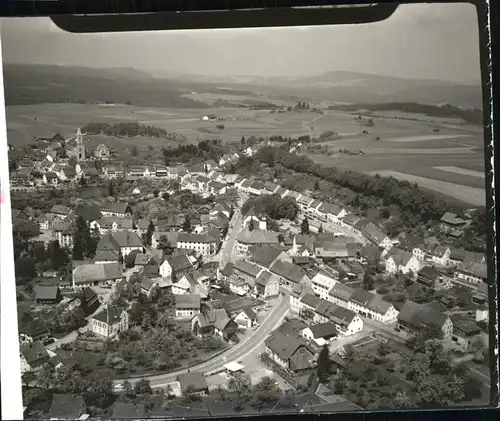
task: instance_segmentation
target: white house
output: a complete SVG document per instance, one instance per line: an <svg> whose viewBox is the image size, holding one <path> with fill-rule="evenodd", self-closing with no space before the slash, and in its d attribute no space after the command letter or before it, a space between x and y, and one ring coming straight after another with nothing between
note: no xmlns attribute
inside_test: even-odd
<svg viewBox="0 0 500 421"><path fill-rule="evenodd" d="M133 211L131 207L128 203L124 202L119 202L117 203L112 203L105 206L101 208L101 214L106 217L120 217L118 218L132 217Z"/></svg>
<svg viewBox="0 0 500 421"><path fill-rule="evenodd" d="M123 310L117 307L107 306L107 307L92 317L91 322L91 328L92 332L108 339L111 339L117 336L119 332L124 331L129 329L129 316L126 310Z"/></svg>
<svg viewBox="0 0 500 421"><path fill-rule="evenodd" d="M175 295L175 317L178 319L186 319L191 320L195 316L200 313L201 303L201 296L194 294L184 294L180 295Z"/></svg>
<svg viewBox="0 0 500 421"><path fill-rule="evenodd" d="M230 276L226 281L228 285L230 292L240 296L244 296L248 294L250 292L251 288L248 282L241 278L236 276Z"/></svg>
<svg viewBox="0 0 500 421"><path fill-rule="evenodd" d="M196 280L195 280L191 274L192 273L187 273L182 276L179 280L172 284L172 292L174 295L178 295L187 294L191 291L192 287L196 286L197 284Z"/></svg>
<svg viewBox="0 0 500 421"><path fill-rule="evenodd" d="M330 342L337 337L337 331L336 327L332 322L328 322L321 323L312 325L305 328L301 331L301 335L306 339L315 343L319 346L321 346Z"/></svg>
<svg viewBox="0 0 500 421"><path fill-rule="evenodd" d="M279 279L273 274L266 270L261 272L258 276L255 281L254 291L257 297L264 298L276 297L279 293Z"/></svg>
<svg viewBox="0 0 500 421"><path fill-rule="evenodd" d="M442 246L436 242L431 244L424 244L413 248L412 253L418 260L428 262L442 266L448 266L450 262L450 258L451 252L450 248L446 246Z"/></svg>
<svg viewBox="0 0 500 421"><path fill-rule="evenodd" d="M377 294L373 294L361 288L355 290L350 299L349 304L349 310L351 310L363 317L365 317L384 323L395 321L399 313L392 304L384 300Z"/></svg>
<svg viewBox="0 0 500 421"><path fill-rule="evenodd" d="M218 241L210 235L206 234L201 234L179 233L177 240L177 248L183 250L192 250L198 253L203 256L211 256L216 254L217 252Z"/></svg>
<svg viewBox="0 0 500 421"><path fill-rule="evenodd" d="M193 257L186 254L171 256L166 257L164 261L160 265L159 272L162 277L171 277L174 272L178 277L179 277L193 269L196 258Z"/></svg>
<svg viewBox="0 0 500 421"><path fill-rule="evenodd" d="M246 328L250 328L256 324L257 322L257 317L254 311L250 308L246 308L241 310L234 316L234 321L240 326Z"/></svg>
<svg viewBox="0 0 500 421"><path fill-rule="evenodd" d="M457 279L473 285L477 285L482 283L486 283L488 278L487 271L487 267L486 263L481 263L470 261L465 261L457 267L455 273L455 277Z"/></svg>
<svg viewBox="0 0 500 421"><path fill-rule="evenodd" d="M305 283L296 284L290 293L290 306L292 313L297 315L301 313L302 307L302 300L306 295L310 295L314 296L315 293L310 285Z"/></svg>
<svg viewBox="0 0 500 421"><path fill-rule="evenodd" d="M321 269L311 280L311 286L315 293L322 299L327 300L328 298L329 292L335 285L338 281L339 277L338 278L338 273L335 275L329 273Z"/></svg>
<svg viewBox="0 0 500 421"><path fill-rule="evenodd" d="M361 232L363 236L369 240L369 241L377 246L382 248L386 250L390 250L393 246L392 240L384 233L383 233L381 229L372 222L362 220L356 225L360 224Z"/></svg>
<svg viewBox="0 0 500 421"><path fill-rule="evenodd" d="M257 215L253 209L252 208L245 216L242 222L242 227L245 228L249 228L250 224L252 223L255 229L261 230L265 231L267 228L267 219L266 217L261 215Z"/></svg>
<svg viewBox="0 0 500 421"><path fill-rule="evenodd" d="M386 254L385 258L386 272L392 274L400 273L407 274L411 273L416 275L420 269L420 264L418 259L412 254L404 250L393 248Z"/></svg>

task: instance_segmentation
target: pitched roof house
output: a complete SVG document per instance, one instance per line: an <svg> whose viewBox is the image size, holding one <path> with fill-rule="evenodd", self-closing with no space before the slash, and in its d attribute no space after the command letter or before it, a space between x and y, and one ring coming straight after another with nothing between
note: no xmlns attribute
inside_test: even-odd
<svg viewBox="0 0 500 421"><path fill-rule="evenodd" d="M274 361L284 368L294 373L306 371L313 367L314 363L313 362L314 355L313 353L306 344L296 337L286 335L280 332L275 331L265 341L267 353Z"/></svg>

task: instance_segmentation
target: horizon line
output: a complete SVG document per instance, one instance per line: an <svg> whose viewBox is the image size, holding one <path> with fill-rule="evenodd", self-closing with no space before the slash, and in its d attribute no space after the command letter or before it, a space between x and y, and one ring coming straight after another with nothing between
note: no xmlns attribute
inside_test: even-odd
<svg viewBox="0 0 500 421"><path fill-rule="evenodd" d="M469 86L473 86L482 85L482 80L468 81L450 81L436 77L429 78L421 77L414 77L398 76L387 74L373 73L351 70L328 70L318 73L307 75L286 76L280 75L271 75L267 76L259 74L232 74L210 75L205 75L198 73L182 73L180 71L159 75L160 70L146 70L131 66L92 66L81 64L67 64L45 63L27 63L3 60L2 65L38 66L72 68L83 68L97 71L102 70L124 69L136 71L157 79L181 78L190 76L208 78L212 77L217 78L225 78L248 77L268 79L276 78L291 79L303 79L316 77L331 73L349 73L377 77L384 77L403 80L414 81L434 81L456 85Z"/></svg>

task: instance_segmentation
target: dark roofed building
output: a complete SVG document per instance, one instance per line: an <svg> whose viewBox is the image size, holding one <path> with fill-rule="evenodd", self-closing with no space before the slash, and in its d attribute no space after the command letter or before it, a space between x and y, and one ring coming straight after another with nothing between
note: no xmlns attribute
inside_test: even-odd
<svg viewBox="0 0 500 421"><path fill-rule="evenodd" d="M288 287L293 287L293 286L302 282L307 282L308 278L305 271L301 267L288 262L282 261L276 261L270 269L271 272L280 277L282 284Z"/></svg>
<svg viewBox="0 0 500 421"><path fill-rule="evenodd" d="M50 419L65 420L75 420L79 419L82 415L86 414L86 406L83 397L79 395L67 394L54 394L53 396L49 414Z"/></svg>
<svg viewBox="0 0 500 421"><path fill-rule="evenodd" d="M373 299L374 295L371 293L367 291L362 288L357 288L353 293L351 297L351 301L364 307L367 307L370 301Z"/></svg>
<svg viewBox="0 0 500 421"><path fill-rule="evenodd" d="M250 259L251 261L264 268L269 269L280 257L284 255L283 251L280 246L266 245L261 246L254 246L250 247L249 251L251 256Z"/></svg>
<svg viewBox="0 0 500 421"><path fill-rule="evenodd" d="M306 344L298 338L293 336L287 336L280 332L274 332L265 341L267 353L268 353L269 357L282 367L289 370L294 373L305 372L309 371L314 365L313 361L314 355Z"/></svg>
<svg viewBox="0 0 500 421"><path fill-rule="evenodd" d="M444 339L448 339L451 335L453 331L453 324L450 318L444 313L436 311L429 307L407 300L404 304L398 316L398 325L401 330L413 332L419 332L427 328L441 330Z"/></svg>
<svg viewBox="0 0 500 421"><path fill-rule="evenodd" d="M311 309L309 310L313 310L317 308L321 302L321 301L316 295L310 294L306 294L301 300L301 302L305 307Z"/></svg>
<svg viewBox="0 0 500 421"><path fill-rule="evenodd" d="M50 332L46 323L42 319L38 318L28 319L25 323L21 319L19 326L19 333L26 336L30 338L34 341L46 339L49 335ZM28 313L29 318L30 317Z"/></svg>
<svg viewBox="0 0 500 421"><path fill-rule="evenodd" d="M190 393L200 394L204 395L209 393L208 384L206 378L203 373L197 372L193 372L191 373L183 373L178 376L178 380L180 384L181 390L183 394Z"/></svg>
<svg viewBox="0 0 500 421"><path fill-rule="evenodd" d="M322 339L327 341L337 336L337 330L335 325L331 322L325 322L323 323L316 324L306 328L302 332L304 337L310 340L318 340Z"/></svg>
<svg viewBox="0 0 500 421"><path fill-rule="evenodd" d="M450 233L451 231L464 228L467 223L467 221L459 217L454 213L450 212L446 212L442 217L440 221L440 228L442 232L446 233Z"/></svg>
<svg viewBox="0 0 500 421"><path fill-rule="evenodd" d="M62 295L60 289L57 285L53 286L36 285L34 288L35 296L35 302L39 304L55 304L59 303L62 299Z"/></svg>
<svg viewBox="0 0 500 421"><path fill-rule="evenodd" d="M339 283L337 283L329 292L329 296L333 298L330 299L335 303L341 305L346 305L350 300L355 290L349 286Z"/></svg>
<svg viewBox="0 0 500 421"><path fill-rule="evenodd" d="M124 402L114 402L112 406L111 413L111 418L121 419L134 418L146 418L147 413L144 405L140 404Z"/></svg>
<svg viewBox="0 0 500 421"><path fill-rule="evenodd" d="M23 373L27 371L35 370L40 367L44 366L46 364L50 361L50 357L41 341L35 341L30 343L22 345L21 348L21 353L22 357L21 364L21 369ZM23 363L27 364L26 367Z"/></svg>
<svg viewBox="0 0 500 421"><path fill-rule="evenodd" d="M96 205L81 205L79 206L75 206L74 213L76 217L82 217L82 219L88 223L99 219L103 216L98 206Z"/></svg>

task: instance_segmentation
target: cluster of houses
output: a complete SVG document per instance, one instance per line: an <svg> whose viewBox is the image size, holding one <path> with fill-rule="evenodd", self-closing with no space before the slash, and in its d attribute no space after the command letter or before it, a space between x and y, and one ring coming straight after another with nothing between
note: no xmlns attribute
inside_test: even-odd
<svg viewBox="0 0 500 421"><path fill-rule="evenodd" d="M101 143L92 147L83 134L79 128L76 135L66 139L59 133L49 138L37 138L38 145L44 146L43 152L37 154L33 159L25 158L17 161L17 167L10 175L11 187L16 190L20 190L43 186L58 187L81 179L92 180L99 178L111 179L124 178L128 181L154 178L179 180L183 182L183 186L195 189L207 190L211 194L222 194L226 185L234 184L234 177L229 177L228 182L224 182L223 177L205 178L208 174L239 160L240 156L250 156L256 153L256 149L248 148L240 153L224 154L218 161L208 160L204 163L190 166L180 165L167 166L161 165L132 165L125 169L123 162L114 160L117 155L116 151ZM98 170L95 161L102 162Z"/></svg>

